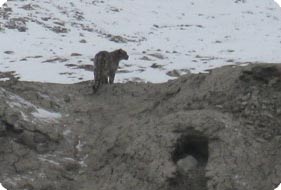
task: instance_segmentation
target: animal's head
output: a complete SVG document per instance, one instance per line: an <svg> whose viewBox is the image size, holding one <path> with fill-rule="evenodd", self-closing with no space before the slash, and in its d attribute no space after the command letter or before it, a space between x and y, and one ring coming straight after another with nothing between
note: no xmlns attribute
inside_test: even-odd
<svg viewBox="0 0 281 190"><path fill-rule="evenodd" d="M118 54L120 58L121 59L128 60L129 58L129 57L126 51L125 51L121 49L118 50Z"/></svg>

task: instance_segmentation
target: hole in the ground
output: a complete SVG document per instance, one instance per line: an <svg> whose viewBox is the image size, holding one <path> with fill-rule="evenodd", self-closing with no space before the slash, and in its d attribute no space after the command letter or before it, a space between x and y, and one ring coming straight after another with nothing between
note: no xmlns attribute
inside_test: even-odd
<svg viewBox="0 0 281 190"><path fill-rule="evenodd" d="M200 165L204 165L207 163L208 159L208 140L206 137L198 135L192 135L190 136L184 136L180 138L177 142L174 152L172 154L172 160L176 163L177 161L182 159L190 155L196 159Z"/></svg>
<svg viewBox="0 0 281 190"><path fill-rule="evenodd" d="M196 135L186 135L179 138L172 153L172 161L176 164L177 172L173 179L169 179L169 185L171 190L175 189L175 190L198 189L203 190L207 190L207 180L205 176L205 168L207 164L209 155L208 152L208 139L202 135Z"/></svg>

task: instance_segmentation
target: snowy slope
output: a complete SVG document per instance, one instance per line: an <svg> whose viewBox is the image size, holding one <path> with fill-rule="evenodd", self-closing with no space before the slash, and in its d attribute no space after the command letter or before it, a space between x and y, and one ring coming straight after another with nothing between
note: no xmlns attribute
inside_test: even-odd
<svg viewBox="0 0 281 190"><path fill-rule="evenodd" d="M0 11L0 61L0 80L4 80L13 75L19 76L21 80L66 83L72 83L93 78L91 58L100 50L106 50L110 51L119 48L127 50L130 56L129 61L121 61L117 82L137 81L163 82L185 73L192 72L196 73L227 64L240 64L250 62L272 62L277 63L281 62L281 8L272 0L180 0L176 1L168 0L86 0L75 1L62 0L12 0L7 2L5 8Z"/></svg>
<svg viewBox="0 0 281 190"><path fill-rule="evenodd" d="M280 6L281 6L281 0L273 0Z"/></svg>
<svg viewBox="0 0 281 190"><path fill-rule="evenodd" d="M8 1L6 0L0 0L0 6L1 6Z"/></svg>
<svg viewBox="0 0 281 190"><path fill-rule="evenodd" d="M0 190L5 190L7 189L3 187L1 183L0 184Z"/></svg>

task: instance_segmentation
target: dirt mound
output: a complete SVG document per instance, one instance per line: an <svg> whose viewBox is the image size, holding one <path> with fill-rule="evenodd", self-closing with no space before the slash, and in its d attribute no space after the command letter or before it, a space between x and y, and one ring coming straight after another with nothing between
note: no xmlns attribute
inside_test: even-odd
<svg viewBox="0 0 281 190"><path fill-rule="evenodd" d="M1 143L0 180L8 190L26 189L47 190L73 189L92 190L132 189L143 190L182 190L186 189L199 190L231 190L235 189L252 190L274 189L281 180L281 98L281 84L280 65L252 65L245 67L225 67L213 70L209 74L187 75L163 84L128 83L103 86L97 94L92 94L91 81L70 85L10 81L0 82L0 139Z"/></svg>

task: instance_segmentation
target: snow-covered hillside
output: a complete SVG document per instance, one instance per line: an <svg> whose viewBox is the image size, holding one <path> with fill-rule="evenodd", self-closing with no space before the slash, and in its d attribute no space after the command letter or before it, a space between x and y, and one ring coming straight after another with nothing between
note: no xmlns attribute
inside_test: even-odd
<svg viewBox="0 0 281 190"><path fill-rule="evenodd" d="M281 8L272 0L180 0L176 1L168 0L87 0L72 1L65 0L9 0L0 11L0 80L4 80L13 75L19 76L21 80L65 83L72 83L93 78L91 58L100 50L106 50L110 51L119 48L127 50L131 59L121 62L119 71L117 75L117 82L132 81L141 81L162 82L188 72L202 72L206 70L228 64L241 64L249 62L281 62Z"/></svg>
<svg viewBox="0 0 281 190"><path fill-rule="evenodd" d="M2 185L0 182L0 190L6 190Z"/></svg>
<svg viewBox="0 0 281 190"><path fill-rule="evenodd" d="M0 6L1 6L8 1L6 0L0 0Z"/></svg>

